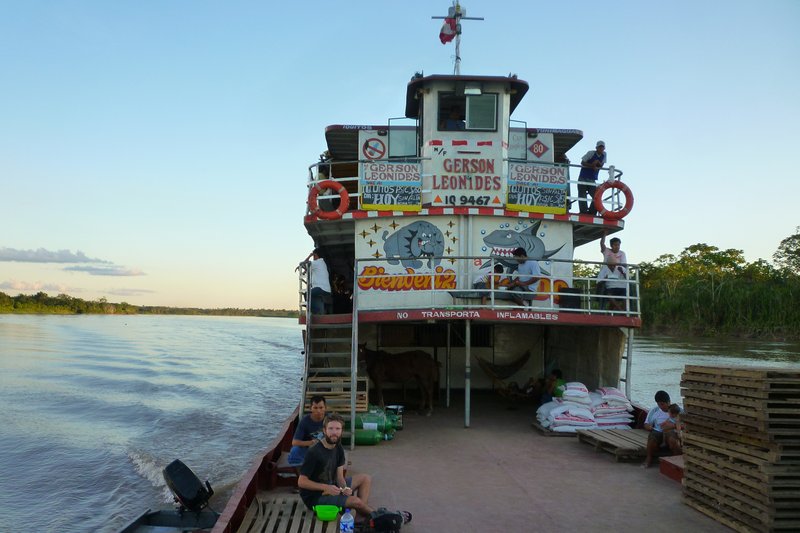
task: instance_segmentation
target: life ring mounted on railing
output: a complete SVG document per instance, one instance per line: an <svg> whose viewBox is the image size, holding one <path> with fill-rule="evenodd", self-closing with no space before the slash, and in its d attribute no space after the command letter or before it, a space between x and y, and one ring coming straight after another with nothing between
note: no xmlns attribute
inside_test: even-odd
<svg viewBox="0 0 800 533"><path fill-rule="evenodd" d="M328 179L314 184L309 191L308 204L311 215L314 215L321 219L332 220L340 218L348 210L349 204L349 195L343 184L333 180ZM340 201L339 205L335 210L329 211L322 210L319 205L318 198L319 194L325 189L330 189L339 195Z"/></svg>
<svg viewBox="0 0 800 533"><path fill-rule="evenodd" d="M601 217L611 220L618 220L624 218L631 210L634 204L634 197L629 187L621 181L616 180L607 181L598 186L593 198L594 206ZM621 209L613 211L605 208L603 201L603 194L610 188L618 189L625 195L625 204Z"/></svg>

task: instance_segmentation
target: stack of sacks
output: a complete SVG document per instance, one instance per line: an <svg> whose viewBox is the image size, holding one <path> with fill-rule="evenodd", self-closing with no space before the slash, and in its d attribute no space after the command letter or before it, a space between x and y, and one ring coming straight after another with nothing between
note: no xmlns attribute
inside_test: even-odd
<svg viewBox="0 0 800 533"><path fill-rule="evenodd" d="M540 424L551 431L556 431L564 433L574 433L579 429L593 429L597 427L589 405L589 394L585 387L579 383L573 385L572 389L568 388L571 384L567 383L563 399L556 399L540 406L536 413L536 417ZM570 390L574 391L570 395L566 394ZM583 391L579 390L582 386Z"/></svg>
<svg viewBox="0 0 800 533"><path fill-rule="evenodd" d="M630 429L630 425L633 420L632 406L624 393L613 387L600 387L596 393L592 393L593 403L592 408L597 425L599 429Z"/></svg>

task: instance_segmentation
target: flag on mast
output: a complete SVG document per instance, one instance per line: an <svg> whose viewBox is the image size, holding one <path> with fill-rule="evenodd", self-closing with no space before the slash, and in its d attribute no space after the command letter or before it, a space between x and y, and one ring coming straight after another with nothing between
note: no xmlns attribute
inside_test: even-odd
<svg viewBox="0 0 800 533"><path fill-rule="evenodd" d="M445 18L440 33L439 37L442 44L446 44L450 42L455 38L456 32L456 18Z"/></svg>

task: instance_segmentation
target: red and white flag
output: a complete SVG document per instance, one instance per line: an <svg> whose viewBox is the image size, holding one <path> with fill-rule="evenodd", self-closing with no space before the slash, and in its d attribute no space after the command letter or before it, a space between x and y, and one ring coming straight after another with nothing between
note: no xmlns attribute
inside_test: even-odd
<svg viewBox="0 0 800 533"><path fill-rule="evenodd" d="M455 38L456 32L456 18L445 18L444 23L440 31L440 40L442 44L446 44L450 42Z"/></svg>

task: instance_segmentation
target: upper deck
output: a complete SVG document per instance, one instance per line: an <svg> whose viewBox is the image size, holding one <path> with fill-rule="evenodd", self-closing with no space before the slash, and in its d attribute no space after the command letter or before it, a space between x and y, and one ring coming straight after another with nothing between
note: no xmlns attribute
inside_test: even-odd
<svg viewBox="0 0 800 533"><path fill-rule="evenodd" d="M567 153L584 135L577 129L536 128L510 117L528 91L528 83L515 77L440 75L424 77L418 74L407 84L405 118L389 119L385 125L334 125L326 128L327 151L309 169L309 201L304 223L317 247L322 248L331 274L341 276L357 293L360 311L410 310L475 307L469 317L481 320L505 320L520 316L481 311L488 306L477 304L473 284L496 265L502 265L504 274L514 278L517 265L510 252L519 246L538 262L546 279L539 284L539 295L524 306L555 311L566 307L559 293L581 291L584 301L579 307L602 318L605 325L638 326L635 267L631 271L624 312L605 312L603 302L595 297L594 275L573 263L575 248L625 228L617 210L621 204L617 189L612 189L599 200L608 210L604 217L578 213L581 200L577 197L577 164L570 164ZM372 313L359 320L424 320L432 317ZM513 307L506 295L493 290L489 308ZM622 172L612 167L600 170L599 180L619 180ZM588 323L575 314L577 323Z"/></svg>

